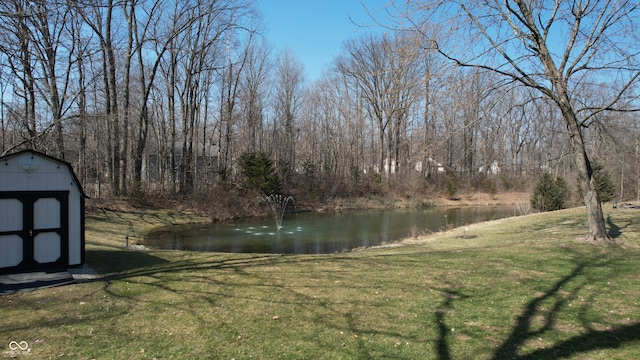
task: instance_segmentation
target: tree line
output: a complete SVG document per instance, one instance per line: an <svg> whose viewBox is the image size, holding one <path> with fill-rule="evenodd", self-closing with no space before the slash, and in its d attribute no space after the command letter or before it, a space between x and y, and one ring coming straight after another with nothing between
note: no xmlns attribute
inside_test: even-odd
<svg viewBox="0 0 640 360"><path fill-rule="evenodd" d="M242 183L241 161L248 154L266 154L272 162L285 190L322 198L385 191L413 194L456 184L456 188L489 191L529 189L543 172L578 183L572 131L579 131L590 159L603 165L611 175L620 199L640 198L640 118L631 109L639 104L633 96L620 97L620 89L588 76L573 79L570 102L587 108L593 105L603 107L584 119L577 130L568 127L555 99L542 95L535 85L501 75L502 66L471 66L443 49L446 40L474 48L473 39L443 33L429 17L419 17L433 9L412 8L410 29L368 32L347 41L321 78L310 82L304 78L304 67L291 50L272 51L259 14L250 0L85 0L81 1L5 0L0 5L0 88L1 154L29 147L71 162L87 192L96 197L125 195L164 194L196 195ZM632 55L612 64L619 72L636 65ZM619 96L615 108L604 108L598 100ZM545 70L533 67L522 70L522 80L534 78L528 74ZM612 77L611 82L627 83L628 77ZM637 95L637 84L631 80L628 91ZM564 84L546 84L543 79L540 84L551 88Z"/></svg>

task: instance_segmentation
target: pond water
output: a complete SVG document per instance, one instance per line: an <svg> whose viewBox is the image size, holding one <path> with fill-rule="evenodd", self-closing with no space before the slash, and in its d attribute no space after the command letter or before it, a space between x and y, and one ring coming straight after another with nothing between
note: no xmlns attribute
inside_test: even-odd
<svg viewBox="0 0 640 360"><path fill-rule="evenodd" d="M374 211L349 211L334 213L309 213L285 214L280 231L277 231L273 217L214 223L202 225L179 225L166 228L150 234L144 239L143 244L148 247L178 250L244 253L315 254L322 254L339 252L361 247L367 247L399 241L415 234L439 231L451 226L460 226L471 223L513 216L516 210L511 206L486 207L435 208Z"/></svg>

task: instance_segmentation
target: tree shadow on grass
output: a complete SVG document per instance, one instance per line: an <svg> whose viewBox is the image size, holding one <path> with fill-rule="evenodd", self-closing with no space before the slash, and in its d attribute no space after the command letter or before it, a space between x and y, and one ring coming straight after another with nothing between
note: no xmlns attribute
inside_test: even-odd
<svg viewBox="0 0 640 360"><path fill-rule="evenodd" d="M529 340L534 339L546 332L553 330L557 316L571 298L575 297L581 286L567 294L565 288L562 294L561 289L580 276L589 264L585 261L577 264L571 273L558 280L550 289L533 299L527 304L522 313L518 316L509 336L495 351L493 358L497 360L502 359L551 359L564 358L574 355L598 349L608 349L617 348L627 343L640 340L640 323L621 325L608 330L597 330L587 327L587 331L564 341L559 342L548 348L540 349L524 355L519 355L519 349ZM544 319L542 326L533 326L534 318L538 319L541 315ZM549 310L544 309L549 301L554 301Z"/></svg>
<svg viewBox="0 0 640 360"><path fill-rule="evenodd" d="M122 250L87 250L87 263L93 267L101 276L95 280L104 281L120 280L133 277L146 276L153 276L163 273L172 273L188 271L194 273L216 269L232 269L238 272L247 267L268 265L277 262L301 262L312 261L311 258L301 258L293 256L273 254L226 254L222 256L213 255L209 258L203 258L196 260L169 260L156 256L149 252L145 251L121 249Z"/></svg>
<svg viewBox="0 0 640 360"><path fill-rule="evenodd" d="M439 360L451 360L451 355L449 349L449 344L446 337L451 333L450 328L445 321L445 316L449 310L453 309L453 301L462 298L467 298L467 296L459 292L450 290L443 291L444 299L440 307L436 310L435 317L436 325L438 329L438 339L436 343L436 350Z"/></svg>
<svg viewBox="0 0 640 360"><path fill-rule="evenodd" d="M612 349L621 347L626 343L640 340L640 323L636 323L619 326L610 330L595 330L591 329L584 334L575 336L565 341L555 344L552 348L540 349L528 354L516 357L514 359L522 360L567 358L573 355L590 351L601 349Z"/></svg>
<svg viewBox="0 0 640 360"><path fill-rule="evenodd" d="M611 215L608 215L607 217L608 235L614 239L618 238L623 235L623 230L627 229L627 228L633 223L629 222L627 224L622 227L614 223Z"/></svg>
<svg viewBox="0 0 640 360"><path fill-rule="evenodd" d="M141 268L160 265L168 263L168 261L160 258L144 251L118 249L120 250L86 250L86 259L88 264L101 274L109 274L126 272Z"/></svg>

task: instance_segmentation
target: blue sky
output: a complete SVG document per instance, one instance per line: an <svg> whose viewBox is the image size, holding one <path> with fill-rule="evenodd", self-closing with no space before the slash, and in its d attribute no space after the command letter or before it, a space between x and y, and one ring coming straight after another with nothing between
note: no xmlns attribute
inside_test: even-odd
<svg viewBox="0 0 640 360"><path fill-rule="evenodd" d="M368 29L356 26L349 17L359 23L372 25L373 21L366 13L363 3L372 11L383 9L388 0L358 0L257 0L258 7L262 14L266 27L266 37L273 46L276 53L289 47L304 66L307 81L317 80L325 69L329 66L333 58L339 54L345 40L357 37L369 31L380 31L377 27Z"/></svg>

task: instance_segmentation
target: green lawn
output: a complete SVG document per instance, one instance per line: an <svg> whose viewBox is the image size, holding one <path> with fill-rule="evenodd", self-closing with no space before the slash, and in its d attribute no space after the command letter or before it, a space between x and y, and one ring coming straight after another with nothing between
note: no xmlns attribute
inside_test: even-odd
<svg viewBox="0 0 640 360"><path fill-rule="evenodd" d="M611 247L587 245L580 240L586 229L583 208L489 222L406 241L405 246L378 248L331 255L283 255L204 253L130 250L121 248L126 234L135 238L156 225L194 221L190 216L160 210L120 212L107 211L87 217L87 262L103 275L89 282L1 297L0 357L107 359L381 359L629 359L640 358L640 219L638 210L611 210L606 214L610 231L620 246ZM10 351L10 341L27 341L31 352Z"/></svg>

